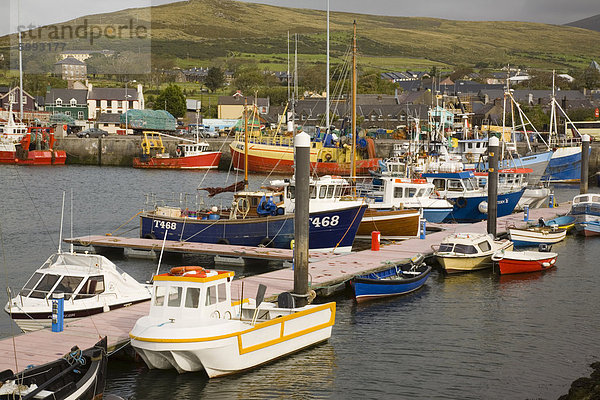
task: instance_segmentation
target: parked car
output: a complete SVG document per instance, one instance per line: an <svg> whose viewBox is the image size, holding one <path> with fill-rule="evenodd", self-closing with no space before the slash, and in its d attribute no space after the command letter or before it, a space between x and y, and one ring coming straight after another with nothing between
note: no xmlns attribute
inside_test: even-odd
<svg viewBox="0 0 600 400"><path fill-rule="evenodd" d="M201 136L205 138L215 138L219 137L219 133L214 131L206 131L202 133L201 132Z"/></svg>
<svg viewBox="0 0 600 400"><path fill-rule="evenodd" d="M89 128L87 129L77 133L77 136L81 138L84 137L88 138L92 137L96 138L100 137L104 137L108 136L108 132L104 130L97 128Z"/></svg>

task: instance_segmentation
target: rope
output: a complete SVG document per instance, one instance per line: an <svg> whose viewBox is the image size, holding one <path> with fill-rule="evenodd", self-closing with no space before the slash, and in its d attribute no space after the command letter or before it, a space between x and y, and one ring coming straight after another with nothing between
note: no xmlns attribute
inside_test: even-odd
<svg viewBox="0 0 600 400"><path fill-rule="evenodd" d="M141 211L139 212L133 216L131 218L111 232L105 235L108 236L113 236L113 234L119 230L122 227L128 223L143 212L144 211Z"/></svg>
<svg viewBox="0 0 600 400"><path fill-rule="evenodd" d="M350 229L353 225L356 219L360 212L360 206L357 210L351 223L348 227L346 231L340 240L336 245L333 250L334 253L336 249L337 249L348 233ZM364 201L363 199L363 204L365 204Z"/></svg>

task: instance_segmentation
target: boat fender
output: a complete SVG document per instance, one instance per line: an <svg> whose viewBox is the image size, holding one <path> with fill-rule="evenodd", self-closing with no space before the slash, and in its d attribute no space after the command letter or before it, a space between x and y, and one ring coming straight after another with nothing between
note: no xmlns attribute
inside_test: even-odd
<svg viewBox="0 0 600 400"><path fill-rule="evenodd" d="M467 204L467 200L463 197L461 196L456 199L456 203L457 207L462 208L464 208Z"/></svg>
<svg viewBox="0 0 600 400"><path fill-rule="evenodd" d="M290 249L292 249L293 251L294 247L295 241L293 238L290 242Z"/></svg>
<svg viewBox="0 0 600 400"><path fill-rule="evenodd" d="M219 239L216 243L216 244L229 245L230 243L230 241L229 240L225 238L223 238Z"/></svg>
<svg viewBox="0 0 600 400"><path fill-rule="evenodd" d="M146 239L150 239L155 240L156 238L156 236L152 233L151 233L144 235L145 240Z"/></svg>

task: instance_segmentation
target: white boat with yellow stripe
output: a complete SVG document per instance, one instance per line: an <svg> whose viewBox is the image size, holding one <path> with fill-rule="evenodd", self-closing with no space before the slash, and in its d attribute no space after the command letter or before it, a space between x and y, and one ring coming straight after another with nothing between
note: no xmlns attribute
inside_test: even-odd
<svg viewBox="0 0 600 400"><path fill-rule="evenodd" d="M234 274L230 271L206 270L198 266L176 267L168 273L154 276L154 287L149 315L140 318L130 333L132 346L151 369L176 369L179 373L205 370L210 378L236 373L249 369L329 339L335 320L336 302L317 305L308 305L296 308L291 293L280 294L278 304L262 302L265 287L261 285L256 299L246 299L232 303L231 294L231 284Z"/></svg>

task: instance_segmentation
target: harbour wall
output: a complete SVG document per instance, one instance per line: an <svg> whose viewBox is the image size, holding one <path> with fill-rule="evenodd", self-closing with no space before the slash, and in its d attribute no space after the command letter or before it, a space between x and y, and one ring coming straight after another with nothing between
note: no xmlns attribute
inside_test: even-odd
<svg viewBox="0 0 600 400"><path fill-rule="evenodd" d="M141 156L141 136L109 136L104 138L81 138L73 137L57 138L55 148L65 150L67 154L67 164L111 166L121 166L128 167L132 166L134 157ZM223 155L220 162L219 169L228 170L231 164L231 156L228 145L233 141L233 137L223 137L221 138L210 138L204 139L209 145L210 151L222 151ZM377 157L386 158L392 154L394 145L399 140L391 139L377 139L374 144ZM590 169L590 178L600 170L600 143L591 142ZM163 144L167 152L174 153L179 140L168 138L163 138ZM519 152L524 155L527 147L524 145L519 147Z"/></svg>

